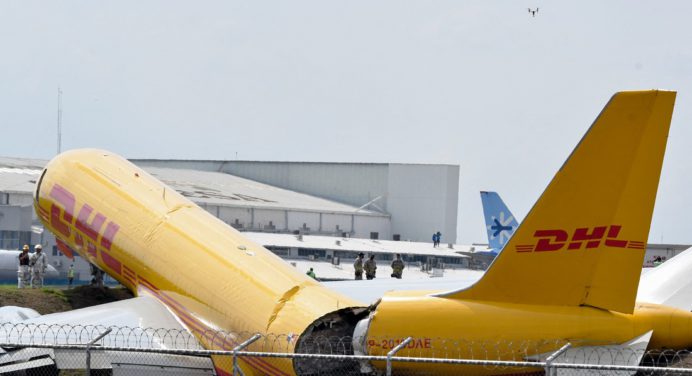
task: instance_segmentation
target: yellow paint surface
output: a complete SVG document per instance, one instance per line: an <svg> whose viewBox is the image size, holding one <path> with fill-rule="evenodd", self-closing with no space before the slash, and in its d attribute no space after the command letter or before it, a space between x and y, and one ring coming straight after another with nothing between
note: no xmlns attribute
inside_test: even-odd
<svg viewBox="0 0 692 376"><path fill-rule="evenodd" d="M120 282L137 293L148 293L160 299L210 348L230 349L253 333L283 334L271 343L263 342L263 346L274 351L293 351L295 340L313 321L325 314L351 306L363 305L324 287L259 245L252 242L230 227L128 161L109 152L87 149L63 153L49 163L40 184L39 199L36 209L45 225L71 248L103 269ZM294 373L289 360L255 359L249 364L261 373L281 375ZM204 333L210 329L243 334L225 339L204 337Z"/></svg>
<svg viewBox="0 0 692 376"><path fill-rule="evenodd" d="M651 347L683 348L692 346L692 314L668 307L634 303L676 93L659 91L618 93L614 96L485 275L471 288L450 293L398 292L384 297L372 315L366 341L369 354L384 354L405 337L414 337L414 344L398 355L487 359L516 359L527 348L531 355L553 351L568 341L579 346L623 343L652 330ZM36 209L46 226L63 241L133 290L157 296L210 348L232 348L237 340L220 341L204 337L204 330L224 330L234 332L300 334L319 317L339 309L362 305L327 289L256 244L122 158L100 150L80 150L62 154L51 161L40 184ZM290 361L250 359L242 366L251 373L277 375L294 374ZM402 362L398 368L456 374L459 368ZM502 374L534 370L480 368L467 368L468 374ZM283 336L273 345L272 351L293 351L294 342Z"/></svg>
<svg viewBox="0 0 692 376"><path fill-rule="evenodd" d="M692 313L664 306L643 303L638 304L633 314L626 314L590 307L550 306L463 300L436 297L416 298L401 297L386 295L380 303L370 325L367 344L369 353L375 355L386 355L398 342L410 335L415 341L396 355L403 356L452 358L459 359L526 360L526 356L554 352L568 342L577 347L622 344L653 329L650 348L667 348L682 349L692 347ZM399 363L396 368L458 375L461 369L470 374L487 375L519 372L516 368L502 369L486 367L434 366L409 363Z"/></svg>
<svg viewBox="0 0 692 376"><path fill-rule="evenodd" d="M482 279L472 287L447 296L457 299L472 299L531 304L576 306L587 305L625 313L632 313L644 255L675 98L675 92L656 91L618 92L610 101L544 192Z"/></svg>

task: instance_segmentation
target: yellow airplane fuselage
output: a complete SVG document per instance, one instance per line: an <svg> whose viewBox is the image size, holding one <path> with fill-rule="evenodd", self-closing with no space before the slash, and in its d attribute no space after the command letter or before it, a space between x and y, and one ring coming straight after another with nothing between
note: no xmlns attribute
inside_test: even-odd
<svg viewBox="0 0 692 376"><path fill-rule="evenodd" d="M400 340L409 336L415 339L400 355L517 360L549 354L568 342L578 347L593 346L596 351L606 351L603 345L628 351L648 343L649 348L683 349L692 346L692 313L674 308L635 301L676 95L675 91L653 91L619 92L612 97L480 280L471 286L451 292L403 292L386 295L369 318L366 347L369 353L386 353ZM479 367L468 374L517 373L516 369L502 370ZM431 366L407 363L399 367L423 370ZM454 368L439 366L441 372L453 374ZM627 364L638 363L639 358L628 356Z"/></svg>
<svg viewBox="0 0 692 376"><path fill-rule="evenodd" d="M89 149L66 152L55 158L48 164L37 186L36 211L44 224L62 242L136 293L152 295L166 305L208 348L230 350L254 333L266 334L266 338L255 348L291 352L308 327L319 318L334 312L362 305L321 285L261 246L250 241L238 232L148 174L122 158L107 152ZM285 359L253 358L244 363L246 374L294 375L292 362ZM214 361L219 372L229 371L228 359ZM218 330L229 334L217 335Z"/></svg>
<svg viewBox="0 0 692 376"><path fill-rule="evenodd" d="M37 211L46 226L81 256L102 268L124 285L139 294L148 294L160 299L208 348L231 349L251 333L278 334L271 344L263 343L263 348L275 351L294 351L298 336L320 317L361 304L327 289L220 221L125 160L98 150L71 151L51 161L39 185ZM367 353L374 355L386 354L404 337L413 336L414 342L398 354L402 356L481 358L517 360L517 354L531 355L554 351L566 342L573 342L575 346L620 343L652 330L651 348L686 348L692 346L692 314L669 307L640 303L632 315L588 307L504 303L434 297L431 291L394 293L384 296L371 316L367 334ZM247 374L292 375L295 369L289 360L252 358L242 364ZM401 362L396 367L452 373L459 372L460 368ZM469 367L473 374L496 374L505 372L497 369ZM218 373L229 372L227 360L216 359ZM226 337L206 335L214 330L232 333Z"/></svg>
<svg viewBox="0 0 692 376"><path fill-rule="evenodd" d="M80 150L64 153L51 160L36 186L36 213L57 238L137 293L158 297L208 348L231 349L252 333L275 334L261 349L272 351L330 352L331 348L307 340L312 335L327 339L353 335L367 354L384 355L406 336L415 340L397 355L406 356L517 360L553 352L568 341L575 346L621 345L652 331L648 347L679 349L692 347L692 313L673 308L635 301L675 97L674 91L619 92L611 100L485 274L474 286L446 293L412 292L388 294L368 313L360 303L329 290L130 163L111 153L95 150ZM358 364L261 358L244 358L242 365L246 374L288 375L351 372ZM463 368L423 363L398 363L395 368L449 374L500 374L536 371L477 367ZM229 372L230 360L214 359L219 375ZM209 335L216 330L229 332L228 336Z"/></svg>
<svg viewBox="0 0 692 376"><path fill-rule="evenodd" d="M577 347L621 344L653 330L649 347L660 349L666 348L681 349L692 347L692 313L656 304L637 303L633 314L626 314L590 307L532 305L463 300L435 297L423 293L408 297L399 293L383 297L371 319L366 342L369 354L384 355L405 338L412 337L412 341L396 355L463 359L522 360L529 356L553 352L568 342ZM517 373L516 369L501 370L485 367L468 367L469 374L488 374ZM401 363L396 367L406 369L431 371L431 364ZM454 374L462 369L458 366L435 365L435 372Z"/></svg>

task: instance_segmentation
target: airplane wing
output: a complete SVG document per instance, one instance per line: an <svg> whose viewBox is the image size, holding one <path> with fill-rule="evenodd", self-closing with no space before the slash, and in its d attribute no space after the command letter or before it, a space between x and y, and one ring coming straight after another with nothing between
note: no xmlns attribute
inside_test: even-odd
<svg viewBox="0 0 692 376"><path fill-rule="evenodd" d="M395 291L407 291L432 290L443 291L472 285L483 275L484 271L474 270L463 270L451 275L435 278L426 277L426 278L397 279L387 278L380 278L366 281L358 280L323 282L321 283L333 290L357 300L365 302L373 302L382 297L386 292Z"/></svg>
<svg viewBox="0 0 692 376"><path fill-rule="evenodd" d="M0 324L0 343L27 345L23 347L0 347L0 374L49 366L61 369L83 369L85 365L84 352L64 349L31 348L31 344L86 344L109 328L114 329L98 342L104 346L127 347L137 347L155 349L203 349L200 343L176 317L162 304L154 298L145 295L130 299L61 313L41 315L30 309L15 307L0 307L0 317L12 321ZM187 374L212 374L214 367L211 358L189 356L111 351L94 352L92 360L92 369L128 368L134 372L154 371L162 367Z"/></svg>
<svg viewBox="0 0 692 376"><path fill-rule="evenodd" d="M143 333L137 336L119 336L123 333L112 333L104 337L103 344L126 347L180 348L182 336L187 336L185 340L187 345L191 345L198 349L202 348L197 341L169 310L157 300L147 295L134 298L90 307L75 310L44 315L35 315L1 326L0 337L2 343L14 343L77 344L87 342L104 330L110 327L125 328L133 333L138 332ZM174 341L169 337L152 343L141 343L144 333L151 328L155 328L172 333L177 332L178 342ZM48 335L39 331L30 331L12 332L9 327L20 325L25 327L58 328L80 328L75 330L64 329ZM1 307L0 317L3 311L8 307Z"/></svg>

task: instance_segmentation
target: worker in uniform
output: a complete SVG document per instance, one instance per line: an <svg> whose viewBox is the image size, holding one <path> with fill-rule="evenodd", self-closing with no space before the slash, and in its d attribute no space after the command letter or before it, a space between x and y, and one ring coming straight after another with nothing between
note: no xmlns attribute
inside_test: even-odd
<svg viewBox="0 0 692 376"><path fill-rule="evenodd" d="M75 274L74 267L74 266L72 263L69 268L67 273L68 283L68 287L70 287L71 289L73 282Z"/></svg>
<svg viewBox="0 0 692 376"><path fill-rule="evenodd" d="M22 249L22 253L20 253L18 257L19 261L18 274L18 288L22 289L27 287L30 283L30 263L29 246L25 244Z"/></svg>
<svg viewBox="0 0 692 376"><path fill-rule="evenodd" d="M366 279L370 280L375 278L377 268L376 263L374 259L375 255L370 255L369 259L365 262L364 267L364 268L366 275Z"/></svg>
<svg viewBox="0 0 692 376"><path fill-rule="evenodd" d="M31 256L30 261L30 265L32 268L32 281L31 279L32 288L41 288L43 284L43 280L47 267L46 255L42 251L42 246L39 244L35 246L35 253Z"/></svg>
<svg viewBox="0 0 692 376"><path fill-rule="evenodd" d="M316 279L316 274L315 274L313 269L312 266L306 274L312 278L316 280L317 278Z"/></svg>
<svg viewBox="0 0 692 376"><path fill-rule="evenodd" d="M363 278L363 261L364 255L361 251L361 253L359 253L353 265L354 266L355 274L355 280L362 280Z"/></svg>
<svg viewBox="0 0 692 376"><path fill-rule="evenodd" d="M396 254L396 258L392 261L391 266L393 271L391 275L391 277L399 279L403 278L402 277L403 270L405 266L403 260L402 262L400 254Z"/></svg>
<svg viewBox="0 0 692 376"><path fill-rule="evenodd" d="M103 278L104 272L94 264L90 263L91 274L92 275L91 284L91 285L96 287L103 288L104 286Z"/></svg>

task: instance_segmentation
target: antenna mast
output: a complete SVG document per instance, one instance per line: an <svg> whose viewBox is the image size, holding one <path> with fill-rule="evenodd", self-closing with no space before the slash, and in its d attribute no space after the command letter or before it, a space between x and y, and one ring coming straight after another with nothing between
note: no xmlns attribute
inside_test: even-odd
<svg viewBox="0 0 692 376"><path fill-rule="evenodd" d="M58 87L58 101L57 124L57 154L61 154L61 144L62 122L62 92L60 87Z"/></svg>

